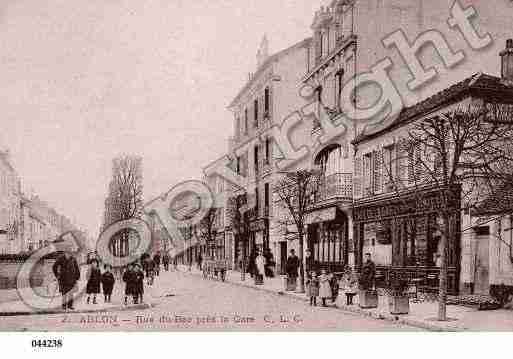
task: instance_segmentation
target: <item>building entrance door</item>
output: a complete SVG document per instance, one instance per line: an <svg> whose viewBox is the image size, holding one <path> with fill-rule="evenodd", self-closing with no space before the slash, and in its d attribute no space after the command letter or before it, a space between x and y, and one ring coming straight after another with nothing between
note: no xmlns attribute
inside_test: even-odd
<svg viewBox="0 0 513 359"><path fill-rule="evenodd" d="M475 274L475 281L474 292L477 294L489 294L489 286L490 288L489 279L489 236L479 236L477 240Z"/></svg>

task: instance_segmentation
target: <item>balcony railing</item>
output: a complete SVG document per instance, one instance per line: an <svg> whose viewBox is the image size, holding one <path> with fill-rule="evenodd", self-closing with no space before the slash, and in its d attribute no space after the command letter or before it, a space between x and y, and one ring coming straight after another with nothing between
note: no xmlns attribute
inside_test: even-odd
<svg viewBox="0 0 513 359"><path fill-rule="evenodd" d="M316 202L337 198L338 199L352 200L353 190L352 173L337 173L325 177L321 179L320 187L317 195Z"/></svg>

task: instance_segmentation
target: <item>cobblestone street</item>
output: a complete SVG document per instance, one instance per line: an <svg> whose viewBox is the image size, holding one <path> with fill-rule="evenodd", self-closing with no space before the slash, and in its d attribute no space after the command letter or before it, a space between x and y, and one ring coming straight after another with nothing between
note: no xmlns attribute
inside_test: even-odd
<svg viewBox="0 0 513 359"><path fill-rule="evenodd" d="M46 315L32 315L5 317L1 318L3 330L58 331L74 330L89 331L135 331L188 330L198 331L209 330L242 330L249 331L272 330L303 331L307 330L340 331L408 331L417 329L346 313L332 308L310 307L304 302L288 297L233 285L234 284L203 280L198 276L177 272L162 273L154 286L146 291L148 296L153 298L157 305L153 308L139 311L130 309L119 311L100 313L81 313ZM113 302L121 303L121 298L113 298Z"/></svg>

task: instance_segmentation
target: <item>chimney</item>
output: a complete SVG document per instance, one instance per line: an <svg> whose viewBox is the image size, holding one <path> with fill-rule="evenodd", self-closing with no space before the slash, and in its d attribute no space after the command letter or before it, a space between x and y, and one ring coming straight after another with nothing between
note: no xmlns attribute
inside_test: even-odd
<svg viewBox="0 0 513 359"><path fill-rule="evenodd" d="M506 43L506 49L500 52L501 60L501 75L502 81L505 85L509 86L513 86L513 39L508 39Z"/></svg>

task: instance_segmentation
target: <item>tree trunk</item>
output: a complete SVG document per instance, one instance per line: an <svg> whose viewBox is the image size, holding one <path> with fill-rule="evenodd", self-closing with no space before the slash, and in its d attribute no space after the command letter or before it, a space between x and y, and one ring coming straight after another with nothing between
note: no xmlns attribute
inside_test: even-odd
<svg viewBox="0 0 513 359"><path fill-rule="evenodd" d="M299 227L298 230L299 250L299 260L300 264L299 271L299 287L298 292L301 293L305 293L304 269L303 246L303 228Z"/></svg>
<svg viewBox="0 0 513 359"><path fill-rule="evenodd" d="M446 321L447 319L446 307L447 293L448 271L448 247L450 235L451 233L448 213L443 213L443 226L441 240L442 253L441 254L441 261L439 281L439 295L438 318L439 321Z"/></svg>

